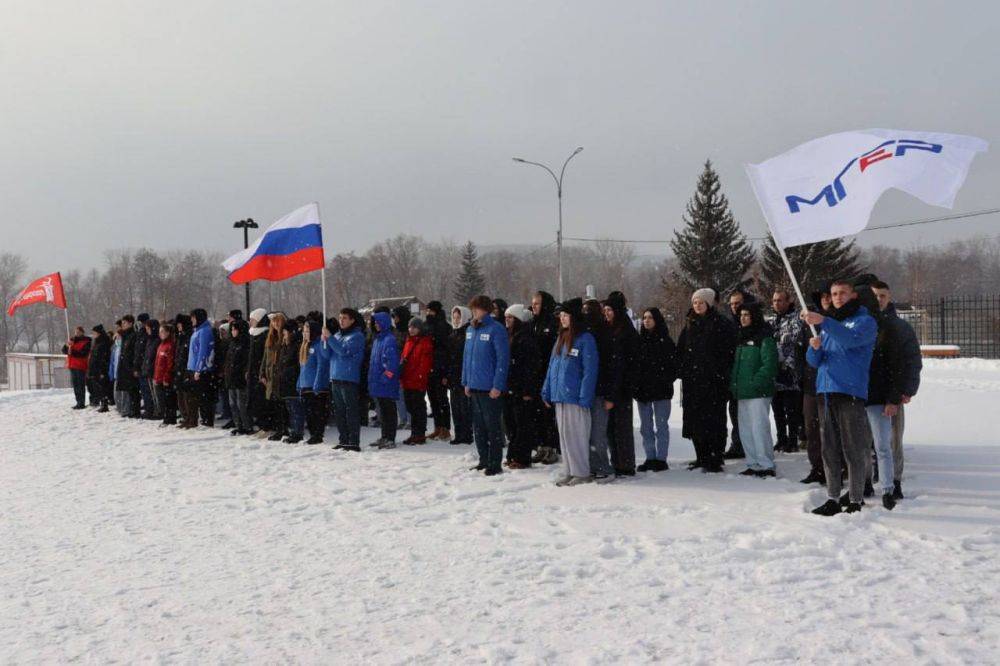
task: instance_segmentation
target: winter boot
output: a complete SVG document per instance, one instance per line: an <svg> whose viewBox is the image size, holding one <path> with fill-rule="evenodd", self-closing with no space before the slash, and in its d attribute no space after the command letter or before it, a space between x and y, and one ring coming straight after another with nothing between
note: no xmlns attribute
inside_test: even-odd
<svg viewBox="0 0 1000 666"><path fill-rule="evenodd" d="M874 490L872 482L870 479L866 479L863 493L863 497L868 498L873 497L874 493Z"/></svg>
<svg viewBox="0 0 1000 666"><path fill-rule="evenodd" d="M745 458L745 453L743 449L741 444L733 443L730 447L724 454L724 459L729 460L740 459Z"/></svg>
<svg viewBox="0 0 1000 666"><path fill-rule="evenodd" d="M306 442L306 444L311 445L315 445L323 443L323 439L321 436L317 436L313 435Z"/></svg>
<svg viewBox="0 0 1000 666"><path fill-rule="evenodd" d="M835 500L829 499L822 505L812 510L813 515L825 516L829 517L839 514L841 511L840 503Z"/></svg>
<svg viewBox="0 0 1000 666"><path fill-rule="evenodd" d="M896 503L892 496L891 492L882 495L882 503L883 507L887 510L891 510L895 507Z"/></svg>
<svg viewBox="0 0 1000 666"><path fill-rule="evenodd" d="M451 431L446 428L440 428L436 437L432 436L428 439L434 439L442 441L451 441Z"/></svg>
<svg viewBox="0 0 1000 666"><path fill-rule="evenodd" d="M901 487L901 481L894 481L892 494L892 498L896 501L904 499L904 496Z"/></svg>
<svg viewBox="0 0 1000 666"><path fill-rule="evenodd" d="M855 513L860 512L864 502L859 503L849 503L844 510L845 513Z"/></svg>
<svg viewBox="0 0 1000 666"><path fill-rule="evenodd" d="M825 474L821 471L815 470L811 470L809 474L805 478L800 481L800 483L807 484L817 483L825 486Z"/></svg>

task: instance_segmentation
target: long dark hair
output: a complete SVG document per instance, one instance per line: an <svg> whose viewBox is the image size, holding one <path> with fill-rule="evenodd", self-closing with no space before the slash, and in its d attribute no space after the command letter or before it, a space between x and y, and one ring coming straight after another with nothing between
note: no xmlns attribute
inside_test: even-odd
<svg viewBox="0 0 1000 666"><path fill-rule="evenodd" d="M553 356L561 354L564 349L568 350L571 349L574 340L585 330L581 322L575 317L570 315L570 323L568 328L560 328L556 343L553 349Z"/></svg>
<svg viewBox="0 0 1000 666"><path fill-rule="evenodd" d="M651 330L647 330L644 325L640 325L640 337L652 337L665 335L669 335L669 331L664 316L658 307L650 307L643 310L643 315L649 313L654 321L654 328Z"/></svg>

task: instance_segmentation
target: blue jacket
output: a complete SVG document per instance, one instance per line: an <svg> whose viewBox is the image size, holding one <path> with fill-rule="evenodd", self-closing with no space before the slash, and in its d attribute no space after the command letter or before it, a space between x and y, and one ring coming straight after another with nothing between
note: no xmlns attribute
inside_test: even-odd
<svg viewBox="0 0 1000 666"><path fill-rule="evenodd" d="M558 403L574 404L589 409L594 401L599 369L599 358L595 338L588 332L584 332L576 337L569 349L563 349L558 353L554 353L551 357L541 393L543 400L551 404Z"/></svg>
<svg viewBox="0 0 1000 666"><path fill-rule="evenodd" d="M317 357L316 368L316 375L313 383L312 390L317 393L330 391L330 358L323 353L324 345L322 339L316 339L316 353Z"/></svg>
<svg viewBox="0 0 1000 666"><path fill-rule="evenodd" d="M318 350L322 343L322 341L318 339L310 342L308 346L308 350L305 363L301 365L300 370L296 384L296 389L301 393L302 390L313 391L315 383L319 374L320 358L320 354Z"/></svg>
<svg viewBox="0 0 1000 666"><path fill-rule="evenodd" d="M472 324L467 328L464 350L461 384L471 390L486 391L496 389L502 392L507 390L506 382L509 368L510 352L507 332L504 326L487 314L478 325Z"/></svg>
<svg viewBox="0 0 1000 666"><path fill-rule="evenodd" d="M215 339L210 322L206 321L198 326L191 335L188 358L187 370L191 372L209 372L213 367Z"/></svg>
<svg viewBox="0 0 1000 666"><path fill-rule="evenodd" d="M120 338L115 340L114 344L113 344L111 353L108 374L109 379L113 382L117 376L117 368L122 346Z"/></svg>
<svg viewBox="0 0 1000 666"><path fill-rule="evenodd" d="M817 368L816 394L839 393L854 396L863 400L867 400L870 367L877 334L877 323L864 306L860 306L855 314L841 321L826 316L820 335L822 344L818 351L809 346L806 359L810 365Z"/></svg>
<svg viewBox="0 0 1000 666"><path fill-rule="evenodd" d="M339 331L328 339L322 347L321 352L329 364L329 381L344 381L359 384L361 377L361 366L363 361L365 349L365 336L357 326L346 331Z"/></svg>
<svg viewBox="0 0 1000 666"><path fill-rule="evenodd" d="M399 399L400 395L399 372L399 352L392 328L390 314L383 312L373 314L373 319L377 322L380 328L373 343L369 365L368 382L368 393L373 397L378 398Z"/></svg>

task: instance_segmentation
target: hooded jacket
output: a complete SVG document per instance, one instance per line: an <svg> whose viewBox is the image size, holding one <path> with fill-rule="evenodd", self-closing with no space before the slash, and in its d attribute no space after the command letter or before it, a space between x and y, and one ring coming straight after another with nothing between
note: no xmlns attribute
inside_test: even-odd
<svg viewBox="0 0 1000 666"><path fill-rule="evenodd" d="M301 333L295 329L291 334L288 345L283 343L279 346L275 367L276 385L279 398L295 398L299 397L298 386L298 381L301 370L299 360L299 350L302 340Z"/></svg>
<svg viewBox="0 0 1000 666"><path fill-rule="evenodd" d="M623 299L617 299L608 302L615 314L613 325L609 326L610 352L607 367L609 375L604 396L616 403L623 402L630 403L633 397L636 380L636 359L638 344L638 334L625 307Z"/></svg>
<svg viewBox="0 0 1000 666"><path fill-rule="evenodd" d="M400 383L404 390L426 391L435 360L434 345L432 337L425 332L415 336L411 334L405 342L400 362Z"/></svg>
<svg viewBox="0 0 1000 666"><path fill-rule="evenodd" d="M356 322L351 328L340 330L325 341L320 350L329 365L328 381L339 381L360 384L362 363L364 358L366 340L360 322Z"/></svg>
<svg viewBox="0 0 1000 666"><path fill-rule="evenodd" d="M223 373L224 386L228 389L242 390L248 387L247 367L249 362L251 340L246 322L238 320L231 326L239 332L235 337L231 336L226 348L226 355L224 360Z"/></svg>
<svg viewBox="0 0 1000 666"><path fill-rule="evenodd" d="M197 326L191 336L186 369L190 372L197 372L202 373L211 371L214 364L214 355L215 337L211 326L206 317L202 318L200 311L196 316Z"/></svg>
<svg viewBox="0 0 1000 666"><path fill-rule="evenodd" d="M542 301L539 314L534 316L530 323L531 331L536 339L536 343L543 357L543 361L546 365L550 362L551 355L559 330L559 323L554 313L556 305L554 298L551 294L545 291L538 291Z"/></svg>
<svg viewBox="0 0 1000 666"><path fill-rule="evenodd" d="M636 359L636 380L634 396L638 402L652 402L672 399L674 392L674 383L677 377L676 356L676 346L670 335L662 314L657 308L652 311L655 327L651 330L640 328Z"/></svg>
<svg viewBox="0 0 1000 666"><path fill-rule="evenodd" d="M137 378L133 375L134 369L136 338L137 335L134 327L122 331L121 336L121 347L119 351L118 362L116 373L116 382L119 391L129 391L137 386Z"/></svg>
<svg viewBox="0 0 1000 666"><path fill-rule="evenodd" d="M373 319L378 325L380 330L375 333L369 362L368 383L368 392L372 397L398 400L400 395L399 372L399 352L394 334L390 315L385 312L377 312L373 315Z"/></svg>
<svg viewBox="0 0 1000 666"><path fill-rule="evenodd" d="M554 348L550 359L541 393L543 400L550 404L572 404L589 410L594 400L599 370L597 343L590 332L579 333L569 346L556 353Z"/></svg>
<svg viewBox="0 0 1000 666"><path fill-rule="evenodd" d="M894 305L890 304L885 310L875 315L878 329L870 370L868 399L866 405L902 404L902 395L914 396L919 386L919 375L922 364L918 342L911 326L897 315Z"/></svg>
<svg viewBox="0 0 1000 666"><path fill-rule="evenodd" d="M518 321L510 338L510 367L508 375L507 385L509 394L518 398L527 397L537 398L540 394L547 369L529 324Z"/></svg>
<svg viewBox="0 0 1000 666"><path fill-rule="evenodd" d="M448 383L450 388L460 388L464 356L465 339L471 317L471 311L466 306L455 306L460 312L460 323L458 327L454 327L449 336L448 345L449 368L448 373Z"/></svg>
<svg viewBox="0 0 1000 666"><path fill-rule="evenodd" d="M320 336L321 324L311 320L304 323L309 333L309 339L305 361L300 363L300 370L296 386L298 391L312 392L319 376L323 379L323 383L328 383L329 370L320 351L323 342ZM301 346L302 340L298 342Z"/></svg>
<svg viewBox="0 0 1000 666"><path fill-rule="evenodd" d="M462 385L474 391L489 391L494 389L505 393L509 362L510 351L506 329L489 314L485 314L480 322L471 324L467 330L463 356Z"/></svg>
<svg viewBox="0 0 1000 666"><path fill-rule="evenodd" d="M111 340L107 333L101 331L93 340L88 361L87 377L94 379L104 379L107 375L110 361L111 349Z"/></svg>
<svg viewBox="0 0 1000 666"><path fill-rule="evenodd" d="M175 333L175 358L173 368L175 388L183 389L186 388L186 374L188 358L190 349L191 331L190 319L186 317L182 317L174 321L180 321L181 331Z"/></svg>
<svg viewBox="0 0 1000 666"><path fill-rule="evenodd" d="M851 300L839 309L832 309L825 318L820 336L821 348L817 350L810 347L807 351L807 362L817 369L816 394L840 393L866 400L868 396L870 367L877 335L877 324L867 309L855 300Z"/></svg>
<svg viewBox="0 0 1000 666"><path fill-rule="evenodd" d="M156 320L149 320L151 333L148 335L143 334L146 339L144 350L145 355L140 376L148 379L152 379L154 375L157 356L157 351L161 341L158 334L159 328L159 322Z"/></svg>
<svg viewBox="0 0 1000 666"><path fill-rule="evenodd" d="M772 397L775 392L775 381L778 371L778 354L777 345L770 328L764 321L758 304L742 305L744 309L749 308L752 315L752 324L748 327L741 327L739 331L739 343L736 348L731 377L730 390L735 400L745 400Z"/></svg>

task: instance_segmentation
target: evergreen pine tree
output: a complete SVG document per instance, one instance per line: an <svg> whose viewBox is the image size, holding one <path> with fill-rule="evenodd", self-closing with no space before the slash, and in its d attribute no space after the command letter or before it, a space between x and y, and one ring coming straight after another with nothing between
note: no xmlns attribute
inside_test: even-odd
<svg viewBox="0 0 1000 666"><path fill-rule="evenodd" d="M853 240L839 238L830 240L786 248L788 259L803 291L806 295L822 282L839 278L852 279L863 273L865 269L860 263L859 253ZM774 240L769 236L761 252L760 267L760 279L764 297L768 296L775 287L791 288L791 283Z"/></svg>
<svg viewBox="0 0 1000 666"><path fill-rule="evenodd" d="M460 304L465 304L473 297L483 293L485 286L485 282L479 262L478 252L474 243L470 239L462 249L461 271L455 282L454 289L454 296Z"/></svg>
<svg viewBox="0 0 1000 666"><path fill-rule="evenodd" d="M731 214L727 198L721 192L720 181L709 160L705 162L704 169L699 178L695 195L689 201L684 219L685 227L675 233L670 245L678 261L678 270L673 271L673 276L690 290L708 286L721 291L719 296L746 283L745 277L755 261L755 252Z"/></svg>

